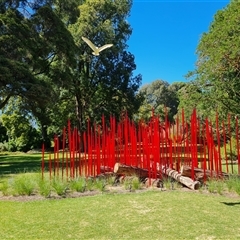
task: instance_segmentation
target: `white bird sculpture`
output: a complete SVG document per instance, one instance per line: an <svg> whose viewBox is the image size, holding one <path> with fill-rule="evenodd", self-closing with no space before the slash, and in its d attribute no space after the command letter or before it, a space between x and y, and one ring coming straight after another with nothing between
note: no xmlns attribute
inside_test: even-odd
<svg viewBox="0 0 240 240"><path fill-rule="evenodd" d="M85 41L88 45L93 51L92 54L96 56L99 56L99 53L105 49L113 46L113 44L107 44L103 46L98 48L99 47L97 47L88 39L84 37L82 37L83 41Z"/></svg>

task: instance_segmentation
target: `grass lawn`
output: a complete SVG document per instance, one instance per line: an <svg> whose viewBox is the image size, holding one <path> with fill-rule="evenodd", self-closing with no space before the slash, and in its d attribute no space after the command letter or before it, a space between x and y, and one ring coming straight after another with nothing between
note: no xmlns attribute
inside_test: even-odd
<svg viewBox="0 0 240 240"><path fill-rule="evenodd" d="M0 198L0 239L205 239L240 239L240 197L236 195L223 195L206 193L202 190L196 191L184 191L181 189L161 191L160 189L154 189L149 188L149 190L133 192L126 191L123 193L105 192L92 196L88 196L75 198L48 199L29 201L28 196L23 198L28 201L5 200ZM12 155L0 155L0 184L7 178L13 178L17 173L26 172L39 172L41 161L41 154L16 154Z"/></svg>
<svg viewBox="0 0 240 240"><path fill-rule="evenodd" d="M38 171L39 173L41 166L41 159L42 157L40 153L33 154L23 153L13 153L9 154L7 153L3 153L1 154L0 155L0 175L13 174L25 172L29 172Z"/></svg>
<svg viewBox="0 0 240 240"><path fill-rule="evenodd" d="M213 195L190 192L185 192L177 190L169 191L151 191L153 190L140 193L114 194L102 194L74 199L46 200L21 202L7 201L0 201L0 213L1 239L226 239L240 239L240 198L231 198L217 195Z"/></svg>

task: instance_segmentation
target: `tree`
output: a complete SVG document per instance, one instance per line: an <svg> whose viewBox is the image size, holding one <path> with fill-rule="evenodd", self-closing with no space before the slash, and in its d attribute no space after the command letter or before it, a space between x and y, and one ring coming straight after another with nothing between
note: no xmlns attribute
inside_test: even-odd
<svg viewBox="0 0 240 240"><path fill-rule="evenodd" d="M107 117L112 114L119 118L121 111L126 110L131 117L138 108L140 100L135 96L141 82L141 75L133 76L133 72L136 68L134 61L134 56L130 53L126 51L127 46L126 42L132 31L126 19L129 14L132 3L130 0L86 0L83 4L79 6L80 11L80 15L76 23L69 26L69 29L73 36L78 49L76 59L78 65L67 70L72 74L71 79L63 88L68 90L74 97L77 119L79 128L83 130L85 121L89 118L94 121L100 121L103 113ZM105 50L97 57L92 55L92 51L86 43L82 40L82 36L86 37L92 41L96 46L101 46L107 43L111 43L114 45L112 48Z"/></svg>
<svg viewBox="0 0 240 240"><path fill-rule="evenodd" d="M6 130L8 141L9 151L23 151L25 152L31 149L36 148L41 148L42 139L39 131L34 127L33 116L27 111L22 106L22 102L20 97L11 98L8 104L4 109L3 113L1 115L1 119L2 125Z"/></svg>
<svg viewBox="0 0 240 240"><path fill-rule="evenodd" d="M217 12L214 17L214 20L211 24L208 32L203 34L197 49L198 59L195 71L189 73L188 77L192 78L192 84L199 92L199 99L195 102L197 107L201 108L205 116L209 116L209 113L218 110L220 117L226 117L227 112L230 112L235 115L240 114L239 101L240 103L240 85L239 81L240 67L240 57L239 50L240 40L239 36L240 30L240 21L239 17L240 13L240 5L239 1L232 0L226 8ZM189 95L195 95L195 92L189 92Z"/></svg>
<svg viewBox="0 0 240 240"><path fill-rule="evenodd" d="M71 6L75 5L75 11L77 8L77 1L67 1L71 5L66 6L66 1L61 1L58 7L52 7L52 1L6 1L0 4L0 91L1 95L0 102L0 109L7 105L11 98L20 97L26 109L30 112L35 115L41 128L43 139L48 147L50 143L47 132L48 127L51 123L50 113L52 108L54 108L53 99L58 99L58 91L56 91L56 85L50 73L52 68L56 68L53 62L59 59L64 59L64 63L71 64L75 64L74 53L74 43L71 35L62 21L57 14L61 15L69 24L77 17L77 11L73 13L69 19L65 17ZM58 69L59 75L66 75L60 65Z"/></svg>
<svg viewBox="0 0 240 240"><path fill-rule="evenodd" d="M6 107L10 100L18 97L21 101L21 107L34 116L42 132L43 141L50 143L48 133L59 132L64 124L69 117L83 130L84 124L88 118L99 122L103 113L108 117L111 113L119 117L121 110L127 110L130 117L137 110L141 99L135 96L141 82L141 75L133 76L133 71L136 67L133 55L127 51L126 42L131 33L131 29L125 18L129 15L132 1L128 0L105 0L71 0L67 1L47 0L24 1L18 0L7 0L0 4L0 108ZM88 37L97 45L102 45L108 42L115 45L108 51L103 51L98 58L91 55L91 50L81 38L83 36Z"/></svg>
<svg viewBox="0 0 240 240"><path fill-rule="evenodd" d="M151 117L152 113L152 111L163 119L165 118L165 112L167 109L168 115L168 119L171 121L175 120L173 118L177 113L178 106L179 102L178 95L178 91L186 84L175 82L177 83L169 84L168 82L161 80L156 80L149 84L147 84L141 87L139 92L142 97L144 98L144 102L143 103L140 107L138 114L138 118L142 119L147 120Z"/></svg>

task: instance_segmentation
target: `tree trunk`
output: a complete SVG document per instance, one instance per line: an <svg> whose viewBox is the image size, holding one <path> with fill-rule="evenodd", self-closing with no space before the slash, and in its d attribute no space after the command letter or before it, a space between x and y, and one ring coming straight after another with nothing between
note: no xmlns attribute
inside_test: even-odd
<svg viewBox="0 0 240 240"><path fill-rule="evenodd" d="M100 166L100 173L111 173L109 172L113 173L114 172L112 167L106 166Z"/></svg>
<svg viewBox="0 0 240 240"><path fill-rule="evenodd" d="M149 175L149 171L146 169L144 169L136 167L125 165L124 165L120 163L116 163L114 167L114 173L115 173L119 175L131 176L135 176L134 175L140 178L147 178Z"/></svg>
<svg viewBox="0 0 240 240"><path fill-rule="evenodd" d="M183 176L181 174L174 170L170 168L167 168L163 167L162 169L162 173L171 177L180 183L193 190L195 190L199 189L200 185L200 182L198 181L193 181L191 178Z"/></svg>
<svg viewBox="0 0 240 240"><path fill-rule="evenodd" d="M204 175L206 179L207 180L211 178L227 178L230 176L227 173L221 172L212 171L207 169L206 170L199 168L194 168L194 178L199 181L203 182L204 180ZM182 176L191 177L192 175L192 168L189 166L183 165L181 168L180 172Z"/></svg>

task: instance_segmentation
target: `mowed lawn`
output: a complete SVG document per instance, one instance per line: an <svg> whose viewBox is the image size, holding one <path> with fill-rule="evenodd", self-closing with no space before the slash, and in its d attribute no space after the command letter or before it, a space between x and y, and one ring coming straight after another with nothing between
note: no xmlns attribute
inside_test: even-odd
<svg viewBox="0 0 240 240"><path fill-rule="evenodd" d="M105 193L86 197L56 200L42 200L22 202L10 201L0 201L0 213L1 239L226 239L240 239L240 198L236 197L229 197L211 194L178 190L161 191L159 190L151 190L138 193L112 194Z"/></svg>
<svg viewBox="0 0 240 240"><path fill-rule="evenodd" d="M236 196L221 196L217 194L204 193L201 191L184 191L180 189L163 191L159 189L149 189L148 191L132 192L117 194L104 192L94 196L88 196L76 198L50 199L30 201L18 201L0 200L0 239L205 239L240 239L240 197ZM39 172L41 164L41 154L17 154L13 155L0 155L0 180L5 178L11 175L11 177L21 172Z"/></svg>

